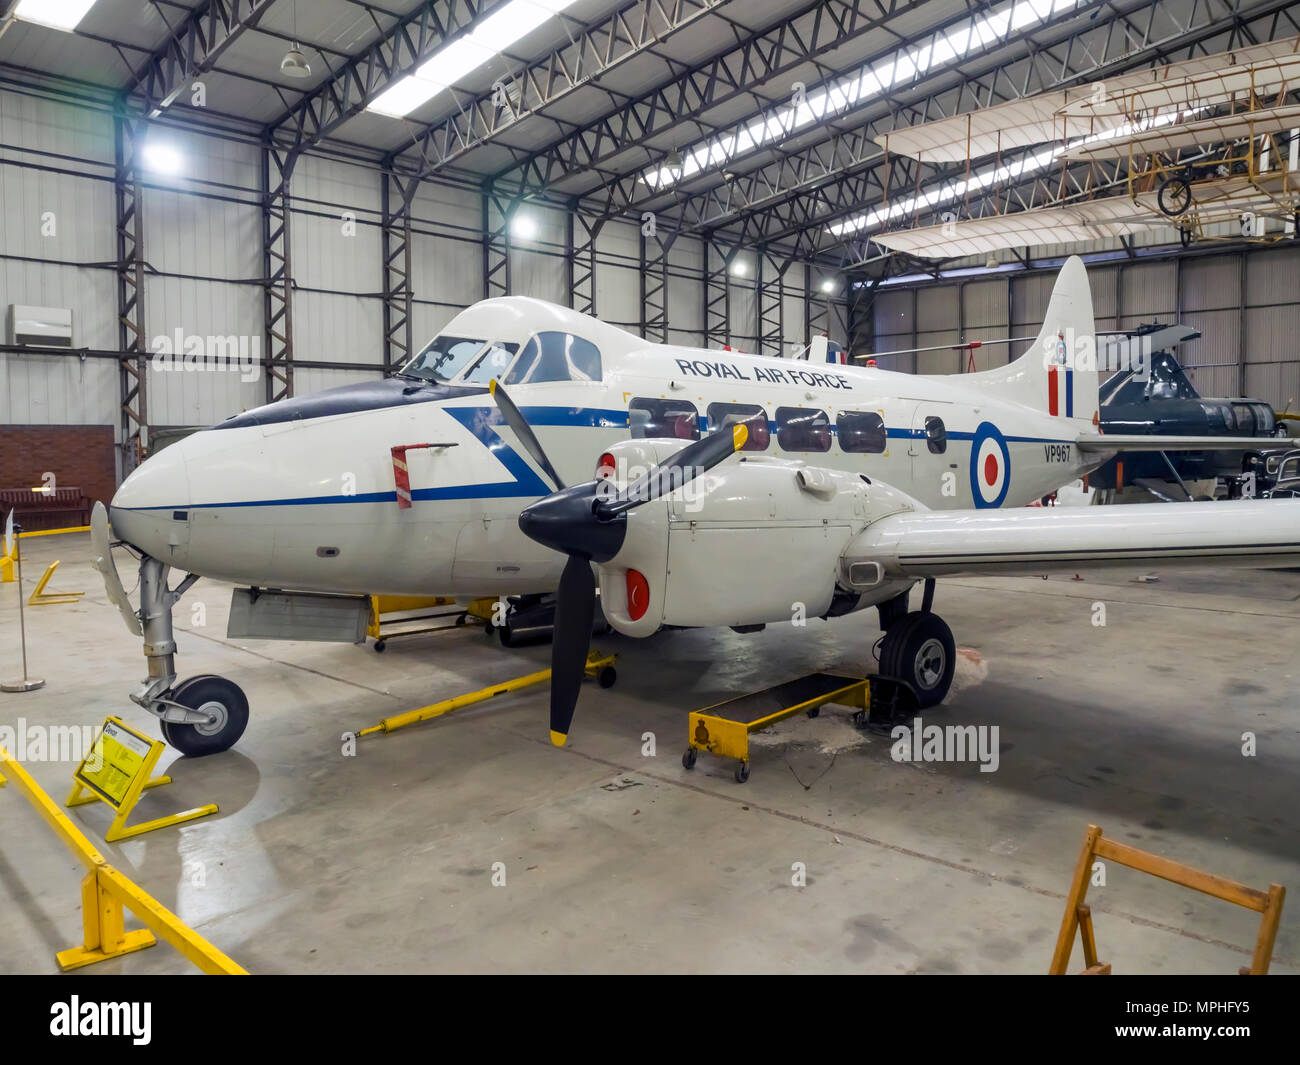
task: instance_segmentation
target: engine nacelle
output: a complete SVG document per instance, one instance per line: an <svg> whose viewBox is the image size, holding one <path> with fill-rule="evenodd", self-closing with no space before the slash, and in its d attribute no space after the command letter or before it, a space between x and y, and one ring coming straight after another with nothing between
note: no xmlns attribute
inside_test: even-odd
<svg viewBox="0 0 1300 1065"><path fill-rule="evenodd" d="M883 485L873 485L861 476L774 457L740 453L660 499L641 505L629 513L625 543L615 558L599 567L602 611L614 628L625 635L646 637L664 625L691 627L756 625L828 614L838 591L844 594L840 563L845 547L871 520L912 507L913 501ZM676 440L635 440L620 443L609 451L617 468L613 480L621 487L684 446Z"/></svg>

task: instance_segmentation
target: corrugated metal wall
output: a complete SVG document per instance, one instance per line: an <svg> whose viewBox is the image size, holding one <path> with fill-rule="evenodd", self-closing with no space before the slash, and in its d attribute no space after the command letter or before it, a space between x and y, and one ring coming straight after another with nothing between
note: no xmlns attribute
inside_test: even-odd
<svg viewBox="0 0 1300 1065"><path fill-rule="evenodd" d="M1184 344L1178 354L1197 388L1205 395L1259 397L1281 409L1291 403L1300 409L1300 357L1296 339L1300 334L1300 246L1260 246L1244 252L1191 255L1166 261L1105 264L1089 267L1097 331L1129 329L1150 321L1181 321L1201 331L1202 337ZM1036 272L884 288L872 306L871 319L877 352L1010 337L1034 337L1040 328L1056 274ZM911 372L952 373L968 367L971 354L978 370L1007 361L1024 346L1000 344L965 352L943 351L880 358L880 365Z"/></svg>

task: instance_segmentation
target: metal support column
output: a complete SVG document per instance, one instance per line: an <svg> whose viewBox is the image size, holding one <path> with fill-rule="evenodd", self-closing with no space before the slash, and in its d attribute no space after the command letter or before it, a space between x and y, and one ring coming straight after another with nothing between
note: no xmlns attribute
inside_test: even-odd
<svg viewBox="0 0 1300 1065"><path fill-rule="evenodd" d="M511 223L519 202L494 192L490 187L485 186L482 193L483 271L483 289L484 299L511 294Z"/></svg>
<svg viewBox="0 0 1300 1065"><path fill-rule="evenodd" d="M592 219L583 214L576 200L570 205L568 218L569 288L570 306L584 314L596 315L596 242L606 220L603 216Z"/></svg>
<svg viewBox="0 0 1300 1065"><path fill-rule="evenodd" d="M403 364L413 353L411 206L420 182L417 177L402 177L386 165L382 175L381 214L381 234L383 269L383 353L385 374Z"/></svg>
<svg viewBox="0 0 1300 1065"><path fill-rule="evenodd" d="M121 472L124 479L142 460L150 444L147 399L148 340L145 334L145 261L142 217L143 201L137 157L143 121L128 115L122 110L115 118L116 271L117 275L120 365L121 438Z"/></svg>
<svg viewBox="0 0 1300 1065"><path fill-rule="evenodd" d="M831 295L820 293L820 286L817 275L811 264L805 264L804 273L804 291L803 295L805 344L810 344L814 338L824 334L830 336L833 322L831 316Z"/></svg>
<svg viewBox="0 0 1300 1065"><path fill-rule="evenodd" d="M262 193L264 316L266 349L263 358L266 375L266 402L274 402L293 395L292 271L290 229L290 181L297 156L295 152L283 149L267 141L262 150Z"/></svg>
<svg viewBox="0 0 1300 1065"><path fill-rule="evenodd" d="M704 239L703 284L705 346L711 348L719 348L730 344L731 335L730 318L730 266L735 250L710 236Z"/></svg>
<svg viewBox="0 0 1300 1065"><path fill-rule="evenodd" d="M646 235L643 227L639 240L640 269L639 274L640 296L640 323L642 334L646 339L661 343L669 343L668 306L669 282L669 253L677 235L677 231L667 234Z"/></svg>
<svg viewBox="0 0 1300 1065"><path fill-rule="evenodd" d="M756 298L758 325L758 354L781 357L784 340L785 271L791 262L762 249L757 256Z"/></svg>

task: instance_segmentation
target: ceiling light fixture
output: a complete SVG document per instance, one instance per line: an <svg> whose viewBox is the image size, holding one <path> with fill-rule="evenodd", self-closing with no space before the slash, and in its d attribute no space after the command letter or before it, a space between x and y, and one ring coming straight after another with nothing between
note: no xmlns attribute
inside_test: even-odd
<svg viewBox="0 0 1300 1065"><path fill-rule="evenodd" d="M396 81L367 105L366 110L396 118L402 118L504 52L513 44L573 4L577 0L510 0L476 24L469 33L463 34L439 50L411 74Z"/></svg>
<svg viewBox="0 0 1300 1065"><path fill-rule="evenodd" d="M292 13L294 42L291 48L287 50L280 63L280 72L286 76L296 79L303 79L311 76L311 69L305 55L301 49L299 43L295 0Z"/></svg>

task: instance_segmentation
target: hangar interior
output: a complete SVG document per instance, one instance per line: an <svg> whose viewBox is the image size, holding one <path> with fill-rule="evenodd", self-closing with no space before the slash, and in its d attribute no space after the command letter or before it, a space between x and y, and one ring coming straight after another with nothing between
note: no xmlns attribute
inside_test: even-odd
<svg viewBox="0 0 1300 1065"><path fill-rule="evenodd" d="M897 202L917 221L969 167L894 154L877 139L900 128L1300 35L1300 6L1272 0L196 0L6 0L0 7L0 258L8 330L0 349L0 490L26 490L52 471L77 497L32 532L84 525L133 470L191 432L264 405L389 377L468 306L496 296L530 296L593 316L654 343L793 359L824 335L847 354L905 374L956 374L1005 366L1038 331L1066 256L1084 257L1099 332L1175 321L1197 331L1176 354L1202 396L1255 398L1284 413L1300 402L1300 255L1292 219L1262 241L1221 219L1189 242L1170 224L1127 236L928 259L881 245ZM1300 734L1292 723L1300 616L1298 571L1087 569L1074 575L952 577L938 589L957 642L951 694L934 719L998 729L998 766L897 761L888 735L861 730L838 707L755 734L754 779L742 785L706 758L692 774L680 762L690 712L818 670L862 678L876 669L874 613L750 631L681 627L644 639L596 638L618 656L618 684L584 691L583 733L561 751L546 744L546 691L525 691L350 751L347 736L379 719L546 667L546 643L503 649L474 623L386 648L227 637L230 585L201 580L176 610L177 641L188 671L234 676L257 705L237 748L168 764L174 783L143 801L158 810L216 801L220 813L99 848L182 920L252 972L708 971L1045 972L1085 828L1257 887L1298 882L1300 830L1287 812L1300 772ZM141 657L98 573L89 534L25 538L23 580L0 584L0 663L47 679L42 690L0 696L0 725L92 727L112 714L155 736L158 724L126 697L140 683ZM1089 896L1105 953L1127 972L1230 972L1250 957L1259 917L1119 870ZM54 955L82 934L75 863L9 787L0 801L1 972L55 972ZM1027 167L962 201L1049 203L1082 173L1064 165L1045 177ZM165 946L97 963L103 973L184 973L188 960ZM19 604L54 560L53 586L85 591L74 601L27 608L21 665ZM1282 912L1271 971L1300 972L1300 916ZM58 801L75 766L42 754L27 769ZM95 806L71 815L93 839L109 822Z"/></svg>

